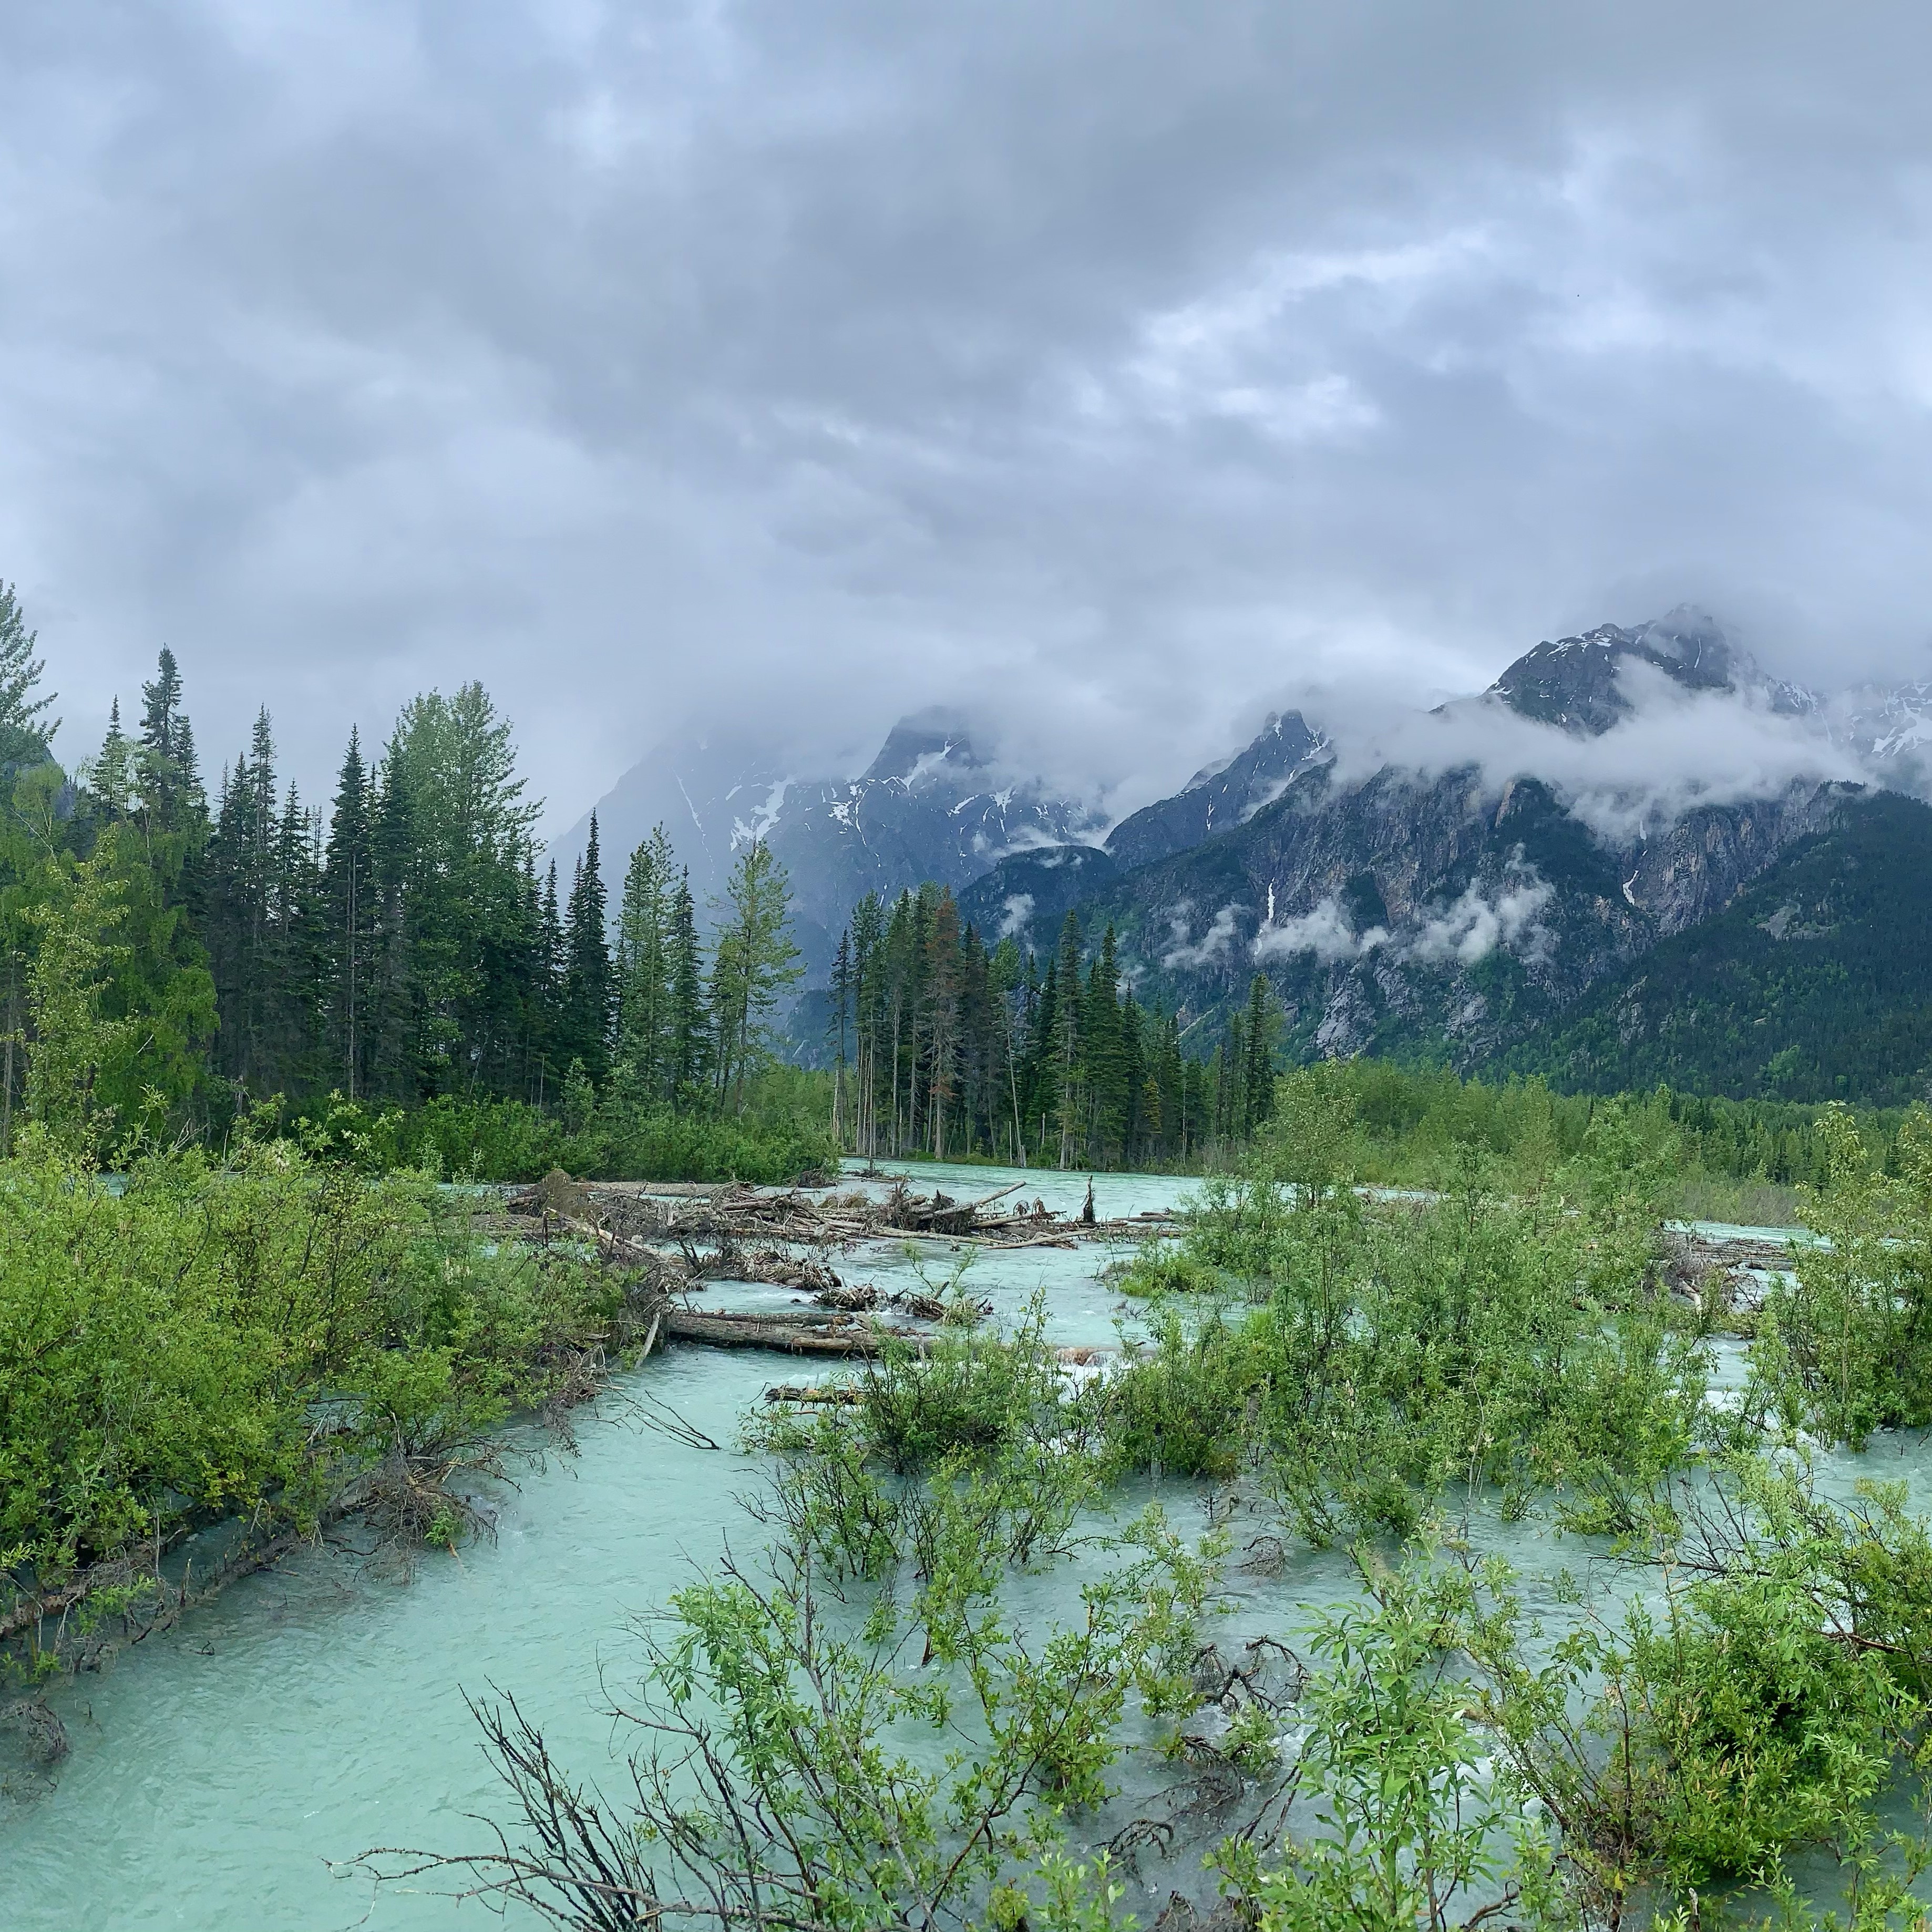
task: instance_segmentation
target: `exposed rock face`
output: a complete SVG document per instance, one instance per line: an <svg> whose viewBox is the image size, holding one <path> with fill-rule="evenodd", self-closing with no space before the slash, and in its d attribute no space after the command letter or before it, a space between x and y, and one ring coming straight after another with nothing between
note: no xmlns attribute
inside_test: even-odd
<svg viewBox="0 0 1932 1932"><path fill-rule="evenodd" d="M1608 623L1581 635L1540 644L1508 668L1489 692L1522 716L1581 735L1600 735L1630 715L1634 709L1622 674L1633 662L1646 665L1688 690L1748 692L1774 710L1794 716L1812 711L1817 700L1808 691L1770 679L1747 654L1738 650L1708 614L1686 607L1629 632Z"/></svg>
<svg viewBox="0 0 1932 1932"><path fill-rule="evenodd" d="M1504 1070L1540 1072L1597 1090L1650 1088L1660 1082L1700 1092L1905 1105L1932 1094L1932 807L1897 794L1840 788L1808 803L1817 828L1790 843L1716 914L1660 940L1623 974L1608 973L1562 1012L1553 1028L1516 1042L1500 1060Z"/></svg>
<svg viewBox="0 0 1932 1932"><path fill-rule="evenodd" d="M1778 798L1697 809L1658 836L1631 848L1627 854L1631 868L1624 884L1624 895L1632 904L1650 916L1659 937L1670 936L1709 918L1729 904L1738 891L1796 840L1822 827L1844 788L1820 784L1795 787Z"/></svg>
<svg viewBox="0 0 1932 1932"><path fill-rule="evenodd" d="M1833 736L1885 787L1922 798L1932 799L1932 680L1921 680L1892 688L1866 687L1845 694L1828 706L1826 713Z"/></svg>
<svg viewBox="0 0 1932 1932"><path fill-rule="evenodd" d="M1070 844L1028 850L1011 854L957 896L962 921L974 926L989 946L1010 934L1037 951L1052 946L1068 909L1108 885L1122 871L1108 850L1094 845Z"/></svg>
<svg viewBox="0 0 1932 1932"><path fill-rule="evenodd" d="M1448 1042L1456 1058L1470 1062L1581 992L1600 971L1637 955L1656 935L1654 917L1625 893L1618 856L1599 845L1540 782L1522 779L1492 790L1472 768L1427 779L1388 767L1358 785L1337 786L1325 770L1309 773L1245 826L1160 865L1129 874L1082 910L1088 922L1114 921L1124 960L1144 975L1143 992L1208 1022L1239 1000L1256 970L1270 978L1288 1014L1290 1048L1303 1053L1349 1054L1378 1046Z"/></svg>
<svg viewBox="0 0 1932 1932"><path fill-rule="evenodd" d="M742 752L638 767L603 803L610 868L662 817L702 898L720 890L736 850L760 837L788 867L808 985L824 985L838 933L862 894L940 882L989 944L1006 934L1048 951L1071 908L1090 934L1110 921L1141 997L1181 1009L1205 1046L1258 969L1270 978L1288 1017L1288 1050L1305 1055L1394 1048L1445 1051L1464 1067L1484 1064L1550 1029L1594 989L1627 982L1651 950L1715 920L1786 852L1825 826L1847 792L1825 777L1851 758L1889 784L1932 794L1932 682L1826 700L1770 677L1704 613L1683 608L1630 629L1612 625L1535 646L1480 694L1444 707L1452 720L1508 710L1583 740L1630 727L1607 746L1576 753L1618 770L1626 742L1640 764L1646 738L1639 702L1664 680L1688 694L1731 695L1762 725L1766 712L1802 721L1796 770L1808 770L1815 733L1820 774L1774 794L1670 814L1633 782L1640 809L1580 817L1551 782L1468 767L1424 775L1393 765L1345 782L1334 776L1333 748L1298 712L1274 716L1250 745L1116 826L1101 846L1095 812L1046 784L1000 772L958 718L934 712L903 721L859 778L803 780ZM1562 744L1514 725L1502 741ZM816 1040L817 1008L800 1038Z"/></svg>
<svg viewBox="0 0 1932 1932"><path fill-rule="evenodd" d="M928 879L958 892L1012 850L1064 845L1098 830L1104 821L1081 802L1054 795L1041 782L1006 778L979 754L958 721L930 714L897 725L872 764L859 779L794 787L775 812L764 836L791 878L796 937L812 978L830 966L839 933L857 900L870 890L889 897Z"/></svg>
<svg viewBox="0 0 1932 1932"><path fill-rule="evenodd" d="M690 867L700 907L722 890L739 850L760 838L786 867L791 885L795 932L811 984L823 983L850 909L868 890L890 896L930 879L959 890L1012 850L1054 846L1098 834L1104 822L1087 802L1058 794L1042 782L1005 774L978 752L964 722L944 712L929 712L900 722L866 772L850 781L788 776L766 757L729 745L644 761L599 802L600 829L614 903L626 855L662 821L680 862ZM582 847L582 828L558 845L562 861Z"/></svg>
<svg viewBox="0 0 1932 1932"><path fill-rule="evenodd" d="M1294 779L1322 760L1326 742L1310 730L1299 712L1271 715L1261 733L1234 758L1198 771L1178 794L1142 809L1116 825L1105 841L1108 853L1123 870L1151 863L1198 844L1214 833L1239 825L1284 792Z"/></svg>
<svg viewBox="0 0 1932 1932"><path fill-rule="evenodd" d="M1599 982L1621 975L1657 942L1715 916L1786 849L1825 824L1843 789L1820 780L1796 782L1780 796L1697 808L1645 833L1605 836L1577 818L1551 785L1528 775L1498 782L1472 766L1429 776L1390 765L1356 782L1337 782L1317 750L1274 800L1190 848L1126 873L1079 909L1086 923L1115 922L1123 960L1142 976L1142 994L1174 1004L1212 1033L1257 970L1270 977L1286 1012L1292 1053L1340 1054L1400 1047L1444 1050L1464 1067L1480 1064L1543 1027ZM1510 667L1482 699L1579 736L1599 736L1632 714L1623 674L1634 662L1691 691L1736 691L1761 707L1802 712L1808 694L1773 683L1699 613L1682 611L1630 632L1614 626L1538 646Z"/></svg>

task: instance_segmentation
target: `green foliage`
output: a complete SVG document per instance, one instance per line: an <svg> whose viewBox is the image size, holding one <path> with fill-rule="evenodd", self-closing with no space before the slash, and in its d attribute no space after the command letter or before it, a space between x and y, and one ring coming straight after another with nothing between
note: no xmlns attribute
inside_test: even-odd
<svg viewBox="0 0 1932 1932"><path fill-rule="evenodd" d="M466 1210L413 1176L370 1183L346 1166L317 1166L286 1142L242 1140L224 1168L194 1151L143 1156L114 1188L54 1141L0 1168L0 1541L46 1582L143 1546L162 1550L199 1522L237 1514L308 1528L355 1472L392 1454L419 1455L476 1437L518 1406L542 1399L561 1359L596 1336L609 1312L603 1291L570 1264L487 1249L469 1231Z"/></svg>
<svg viewBox="0 0 1932 1932"><path fill-rule="evenodd" d="M1901 1899L1898 1877L1923 1867L1919 1850L1880 1826L1878 1807L1903 1770L1916 1772L1932 1646L1932 1540L1903 1508L1903 1491L1864 1485L1846 1503L1820 1496L1803 1469L1742 1455L1726 1462L1719 1484L1676 1483L1654 1520L1660 1540L1634 1555L1662 1587L1606 1618L1569 1592L1580 1617L1552 1644L1524 1614L1505 1567L1466 1562L1450 1639L1468 1656L1478 1689L1472 1706L1501 1751L1512 1784L1556 1821L1579 1896L1605 1909L1648 1886L1684 1898L1722 1880L1750 1879L1794 1904L1785 1861L1808 1847L1832 1851L1851 1878L1857 1922L1882 1925Z"/></svg>
<svg viewBox="0 0 1932 1932"><path fill-rule="evenodd" d="M1468 1147L1438 1198L1370 1205L1352 1185L1350 1115L1326 1074L1312 1070L1283 1081L1277 1123L1242 1174L1209 1180L1177 1257L1159 1264L1170 1279L1217 1281L1252 1306L1186 1316L1178 1300L1156 1319L1154 1348L1125 1366L1114 1402L1124 1452L1134 1466L1226 1476L1246 1456L1256 1464L1300 1532L1320 1543L1365 1528L1408 1532L1452 1479L1502 1485L1507 1508L1520 1512L1538 1490L1564 1490L1573 1513L1600 1513L1598 1492L1652 1480L1690 1455L1700 1423L1705 1371L1701 1348L1675 1316L1655 1271L1656 1207L1665 1164L1621 1109L1601 1108L1578 1156L1527 1197L1499 1192L1480 1153Z"/></svg>
<svg viewBox="0 0 1932 1932"><path fill-rule="evenodd" d="M1250 1332L1228 1326L1218 1310L1192 1320L1170 1305L1154 1317L1152 1345L1131 1350L1105 1389L1106 1412L1114 1451L1127 1468L1156 1475L1224 1479L1234 1475L1243 1461L1249 1403L1262 1395L1268 1365L1258 1358Z"/></svg>
<svg viewBox="0 0 1932 1932"><path fill-rule="evenodd" d="M789 887L784 870L761 842L754 842L739 858L727 885L712 969L710 1004L714 1031L716 1095L721 1108L742 1114L747 1080L772 1059L770 1021L779 999L801 976L798 951L790 938Z"/></svg>
<svg viewBox="0 0 1932 1932"><path fill-rule="evenodd" d="M1920 1108L1909 1116L1895 1142L1896 1178L1876 1172L1853 1119L1844 1109L1827 1109L1818 1130L1828 1154L1828 1186L1802 1196L1801 1212L1824 1241L1796 1251L1794 1277L1768 1292L1753 1344L1755 1406L1772 1408L1787 1429L1803 1428L1822 1440L1862 1447L1876 1428L1923 1426L1932 1420L1932 1117Z"/></svg>
<svg viewBox="0 0 1932 1932"><path fill-rule="evenodd" d="M1164 1720L1186 1706L1198 1629L1224 1545L1189 1551L1154 1510L1113 1535L1086 1539L1100 1568L1081 1583L1071 1615L1043 1628L1024 1629L1004 1600L1008 1567L1037 1552L1001 1526L1064 1512L1065 1471L1085 1457L1062 1442L1045 1454L1039 1429L1068 1406L1043 1380L1050 1357L1036 1335L1022 1338L1002 1370L982 1350L883 1366L880 1408L760 1421L758 1438L781 1452L761 1515L779 1534L763 1563L747 1567L727 1552L716 1574L688 1584L644 1633L646 1682L619 1724L642 1738L630 1757L631 1801L615 1815L572 1782L515 1706L481 1712L490 1748L522 1815L497 1852L428 1862L464 1868L496 1895L533 1905L556 1923L594 1928L648 1917L850 1929L979 1922L1102 1932L1123 1894L1105 1855L1080 1860L1064 1847L1065 1824L1102 1802L1131 1718ZM875 1469L903 1420L899 1400L913 1376L938 1398L964 1385L966 1406L1002 1419L1001 1428L941 1429L928 1483L883 1484Z"/></svg>
<svg viewBox="0 0 1932 1932"><path fill-rule="evenodd" d="M898 1474L924 1472L960 1450L982 1454L1025 1440L1044 1444L1060 1432L1062 1389L1057 1358L1043 1341L1044 1304L1037 1299L1022 1329L1011 1338L951 1328L941 1332L924 1354L916 1354L902 1344L887 1344L862 1383L868 1444Z"/></svg>
<svg viewBox="0 0 1932 1932"><path fill-rule="evenodd" d="M1486 1892L1501 1894L1514 1924L1552 1926L1557 1921L1556 1852L1545 1828L1525 1816L1508 1790L1481 1767L1490 1747L1468 1720L1467 1695L1450 1638L1456 1607L1454 1588L1414 1568L1394 1574L1365 1566L1366 1601L1324 1614L1315 1625L1314 1644L1323 1666L1310 1677L1296 1714L1306 1733L1297 1768L1300 1795L1312 1800L1319 1828L1269 1853L1249 1840L1228 1840L1216 1856L1223 1887L1265 1932L1444 1932L1468 1922Z"/></svg>
<svg viewBox="0 0 1932 1932"><path fill-rule="evenodd" d="M780 1184L809 1171L835 1169L839 1151L808 1110L782 1094L762 1107L754 1089L742 1120L722 1119L705 1114L634 1108L622 1093L588 1102L576 1123L521 1101L441 1096L412 1109L372 1108L333 1097L308 1123L318 1148L375 1174L423 1168L451 1178L494 1182L528 1182L558 1168L581 1178L704 1180L739 1180L755 1184Z"/></svg>
<svg viewBox="0 0 1932 1932"><path fill-rule="evenodd" d="M1009 936L991 947L970 924L963 926L950 890L928 884L887 904L874 894L861 901L838 944L825 1037L836 1048L842 1133L856 1153L969 1160L982 1154L1042 1165L1130 1166L1197 1158L1208 1136L1202 1068L1183 1061L1175 1021L1142 1010L1118 968L1112 930L1102 931L1090 955L1076 922L1043 968Z"/></svg>
<svg viewBox="0 0 1932 1932"><path fill-rule="evenodd" d="M0 580L0 762L10 767L30 764L44 758L58 724L42 722L53 700L51 694L36 694L44 664L34 657L37 635L28 629L15 585Z"/></svg>
<svg viewBox="0 0 1932 1932"><path fill-rule="evenodd" d="M26 1095L28 1114L52 1138L80 1152L92 1147L104 1111L101 1089L125 1068L137 1048L138 1028L130 1018L110 1018L103 1010L103 994L117 957L128 950L119 939L127 910L114 869L115 844L110 833L93 854L59 882L38 910L39 945L28 975L28 1001L36 1036Z"/></svg>

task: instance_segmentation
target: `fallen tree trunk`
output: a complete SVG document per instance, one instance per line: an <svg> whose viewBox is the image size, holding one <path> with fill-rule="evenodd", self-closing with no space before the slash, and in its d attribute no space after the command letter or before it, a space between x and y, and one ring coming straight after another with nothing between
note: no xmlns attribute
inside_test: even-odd
<svg viewBox="0 0 1932 1932"><path fill-rule="evenodd" d="M898 1340L916 1352L925 1352L928 1338L915 1332L882 1328L872 1324L834 1318L767 1314L704 1313L673 1308L664 1316L664 1338L726 1347L765 1348L781 1352L851 1358L877 1354L887 1340Z"/></svg>

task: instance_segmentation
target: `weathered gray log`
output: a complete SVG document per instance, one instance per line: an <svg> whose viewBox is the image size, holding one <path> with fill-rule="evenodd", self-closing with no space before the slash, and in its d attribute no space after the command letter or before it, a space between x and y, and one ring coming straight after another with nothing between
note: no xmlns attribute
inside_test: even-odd
<svg viewBox="0 0 1932 1932"><path fill-rule="evenodd" d="M881 1328L874 1324L778 1312L766 1314L703 1313L674 1308L666 1313L664 1330L666 1338L718 1346L766 1348L781 1352L851 1358L875 1355L888 1339L898 1340L916 1352L925 1352L928 1338L912 1331Z"/></svg>

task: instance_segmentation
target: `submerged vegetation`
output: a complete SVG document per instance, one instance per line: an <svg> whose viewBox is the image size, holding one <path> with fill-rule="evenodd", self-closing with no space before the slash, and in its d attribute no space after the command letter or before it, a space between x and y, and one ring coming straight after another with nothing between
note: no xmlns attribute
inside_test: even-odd
<svg viewBox="0 0 1932 1932"><path fill-rule="evenodd" d="M1654 1095L1608 1101L1367 1061L1276 1072L1264 982L1210 1048L1123 983L1110 938L1067 927L1048 962L976 935L937 890L862 904L840 954L830 1072L778 1065L770 1028L796 976L783 874L756 845L742 854L709 941L662 832L632 854L610 922L595 838L568 892L542 878L507 727L478 687L411 704L372 766L352 740L326 823L278 782L268 721L206 798L172 657L74 783L54 764L32 638L9 592L0 601L0 1670L42 1677L356 1512L398 1552L478 1532L477 1481L502 1470L506 1420L580 1400L635 1340L623 1291L571 1250L491 1240L440 1177L787 1180L854 1152L1198 1168L1207 1178L1177 1232L1118 1261L1142 1324L1104 1363L1049 1346L1043 1307L1005 1335L961 1318L746 1420L767 1479L750 1502L764 1547L679 1590L644 1632L642 1692L613 1714L633 1746L618 1798L577 1782L514 1700L477 1706L512 1813L492 1850L375 1858L387 1876L434 1868L562 1925L1102 1932L1148 1870L1174 1883L1166 1932L1530 1928L1915 1927L1932 1692L1932 1538L1900 1486L1839 1479L1876 1436L1932 1426L1932 1117ZM1689 1211L1804 1220L1822 1238L1768 1282L1690 1264L1669 1222ZM1346 1601L1288 1612L1237 1651L1230 1630L1298 1550L1352 1566ZM1487 1549L1498 1524L1534 1525L1574 1563L1527 1576Z"/></svg>
<svg viewBox="0 0 1932 1932"><path fill-rule="evenodd" d="M1826 1244L1799 1248L1739 1342L1724 1282L1690 1276L1661 1220L1677 1163L1634 1109L1600 1105L1577 1148L1507 1165L1479 1140L1455 1144L1426 1198L1360 1190L1364 1122L1344 1080L1316 1071L1290 1077L1246 1167L1208 1186L1178 1241L1151 1244L1131 1266L1148 1330L1104 1365L1070 1364L1046 1341L1042 1306L1009 1334L960 1326L747 1418L768 1474L751 1503L765 1550L676 1593L644 1630L643 1687L613 1713L633 1747L620 1796L577 1782L525 1712L499 1700L478 1712L513 1802L494 1849L470 1855L371 1854L388 1877L436 1870L568 1927L1124 1925L1130 1886L1174 1887L1160 1924L1308 1932L1330 1928L1918 1928L1932 1664L1932 1534L1899 1484L1845 1476L1844 1460L1874 1432L1932 1418L1922 1304L1932 1268L1932 1117L1916 1113L1877 1150L1844 1113L1819 1121L1831 1186L1806 1198ZM1346 1552L1353 1594L1255 1620L1295 1545ZM1492 1547L1503 1522L1538 1526L1551 1564L1514 1568ZM1721 1400L1709 1386L1720 1345L1738 1366Z"/></svg>

